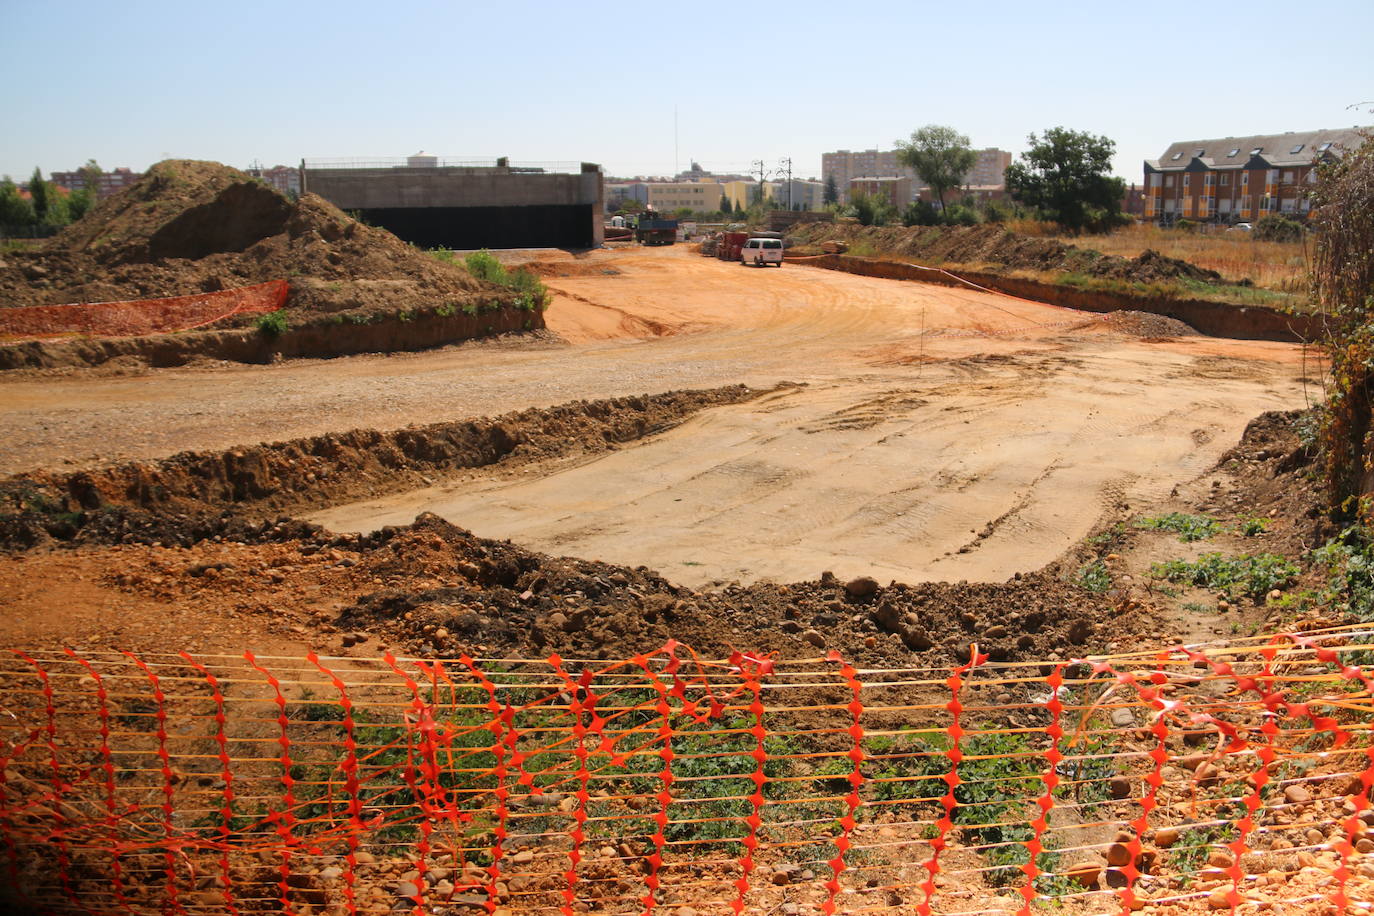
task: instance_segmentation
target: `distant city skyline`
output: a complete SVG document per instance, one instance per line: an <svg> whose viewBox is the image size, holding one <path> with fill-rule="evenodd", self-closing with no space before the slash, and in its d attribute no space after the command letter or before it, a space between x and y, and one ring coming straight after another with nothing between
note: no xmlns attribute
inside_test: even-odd
<svg viewBox="0 0 1374 916"><path fill-rule="evenodd" d="M237 167L295 165L304 157L401 157L421 150L456 157L598 162L610 176L672 176L696 161L713 173L747 173L756 159L770 168L791 157L794 178L820 178L822 152L891 148L896 140L929 123L953 125L977 147L1024 152L1027 134L1057 125L1107 136L1117 144L1114 172L1139 183L1142 164L1176 141L1374 124L1374 56L1368 53L1374 10L1369 0L1337 0L1295 12L1290 4L1259 0L1244 9L1197 7L1172 13L1112 0L1038 5L989 0L975 9L876 1L852 17L832 5L801 0L758 15L690 16L666 7L617 8L603 16L570 5L521 2L469 7L420 2L387 9L351 2L286 5L249 2L226 8L154 1L114 8L82 0L64 5L58 30L50 4L13 0L0 10L11 43L0 69L12 92L0 172L25 181L34 168L70 172L94 157L105 169L126 166L140 171L165 157L211 159ZM765 77L748 91L730 91L733 79ZM719 22L711 41L702 42L702 22Z"/></svg>

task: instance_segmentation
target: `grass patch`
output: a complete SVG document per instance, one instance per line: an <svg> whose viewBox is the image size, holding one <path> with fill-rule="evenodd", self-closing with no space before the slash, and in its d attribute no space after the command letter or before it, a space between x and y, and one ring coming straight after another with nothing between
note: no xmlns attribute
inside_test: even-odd
<svg viewBox="0 0 1374 916"><path fill-rule="evenodd" d="M1309 308L1305 295L1259 288L1208 282L1183 278L1145 282L1095 276L1073 271L1052 274L1044 272L1019 270L1014 273L1060 285L1091 292L1105 292L1137 297L1165 299L1191 299L1243 306L1260 306L1284 310L1304 311Z"/></svg>
<svg viewBox="0 0 1374 916"><path fill-rule="evenodd" d="M463 264L472 276L517 291L516 307L526 310L544 310L548 305L552 297L547 288L536 275L519 267L513 271L507 270L487 249L466 255Z"/></svg>

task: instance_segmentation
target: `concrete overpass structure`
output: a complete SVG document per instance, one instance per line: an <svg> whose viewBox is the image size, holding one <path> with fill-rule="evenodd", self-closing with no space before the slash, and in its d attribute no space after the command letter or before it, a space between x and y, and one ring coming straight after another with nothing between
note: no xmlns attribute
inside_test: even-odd
<svg viewBox="0 0 1374 916"><path fill-rule="evenodd" d="M442 159L422 153L400 160L302 160L302 191L315 193L337 206L418 246L462 249L543 247L586 248L600 246L604 240L604 193L601 166L592 163L514 164L504 159L480 162Z"/></svg>

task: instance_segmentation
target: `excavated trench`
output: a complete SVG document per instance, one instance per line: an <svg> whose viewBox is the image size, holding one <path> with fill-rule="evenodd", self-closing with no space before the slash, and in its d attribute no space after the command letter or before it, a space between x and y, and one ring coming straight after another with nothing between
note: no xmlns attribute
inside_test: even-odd
<svg viewBox="0 0 1374 916"><path fill-rule="evenodd" d="M150 526L160 533L155 539L186 544L198 538L206 517L227 514L258 518L274 513L318 510L321 506L425 486L435 478L464 470L597 454L669 429L704 408L752 399L762 393L740 384L702 391L683 391L573 403L550 408L533 408L496 417L434 424L391 431L358 430L218 451L184 452L161 460L131 462L70 473L41 470L14 476L0 483L0 546L21 550L51 541L106 542L127 537L142 540L127 524ZM186 532L175 532L177 519L188 523Z"/></svg>
<svg viewBox="0 0 1374 916"><path fill-rule="evenodd" d="M204 600L211 580L243 599L264 587L233 563L194 559L211 551L289 550L301 565L326 556L336 559L339 627L374 633L424 654L452 648L452 639L519 652L562 651L607 658L681 638L707 648L742 643L787 655L812 653L825 641L844 644L875 663L927 652L959 658L975 637L998 659L1025 657L1061 644L1092 645L1102 600L1047 570L1000 584L936 583L886 586L866 576L844 582L830 575L789 586L763 582L705 593L677 585L645 567L549 556L508 542L482 538L426 512L410 523L359 534L334 533L299 518L300 511L348 499L418 487L465 470L516 468L525 463L573 463L667 431L706 409L787 393L788 385L766 392L738 386L574 403L483 419L384 432L361 430L216 452L187 452L159 461L133 462L73 473L35 472L0 481L0 546L8 553L75 546L97 555L110 549L185 557L178 575L145 580L137 571L144 553L130 555L117 582L125 589L154 588L161 599L177 602ZM1134 604L1122 610L1145 614Z"/></svg>

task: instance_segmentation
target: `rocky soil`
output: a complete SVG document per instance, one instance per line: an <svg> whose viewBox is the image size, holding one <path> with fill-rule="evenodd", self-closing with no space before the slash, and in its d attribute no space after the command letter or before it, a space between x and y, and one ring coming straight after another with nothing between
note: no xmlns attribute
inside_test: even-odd
<svg viewBox="0 0 1374 916"><path fill-rule="evenodd" d="M292 285L287 307L294 319L329 312L363 323L372 315L448 305L454 308L507 301L510 291L474 278L458 263L443 262L403 242L389 232L360 223L319 197L308 193L295 203L244 173L217 163L172 159L153 166L138 183L99 203L91 213L36 249L7 253L0 262L0 307L111 301L178 296L217 291L285 277ZM216 327L239 326L252 318L229 319Z"/></svg>
<svg viewBox="0 0 1374 916"><path fill-rule="evenodd" d="M703 408L751 399L762 393L739 385L703 391L671 391L663 394L577 402L555 408L522 410L498 417L408 427L393 431L359 430L213 452L184 452L162 460L130 462L72 473L42 469L0 480L0 546L25 549L53 541L73 543L161 542L188 545L213 535L237 535L251 522L283 509L310 507L433 482L430 477L499 464L505 469L534 461L591 456L669 428Z"/></svg>

